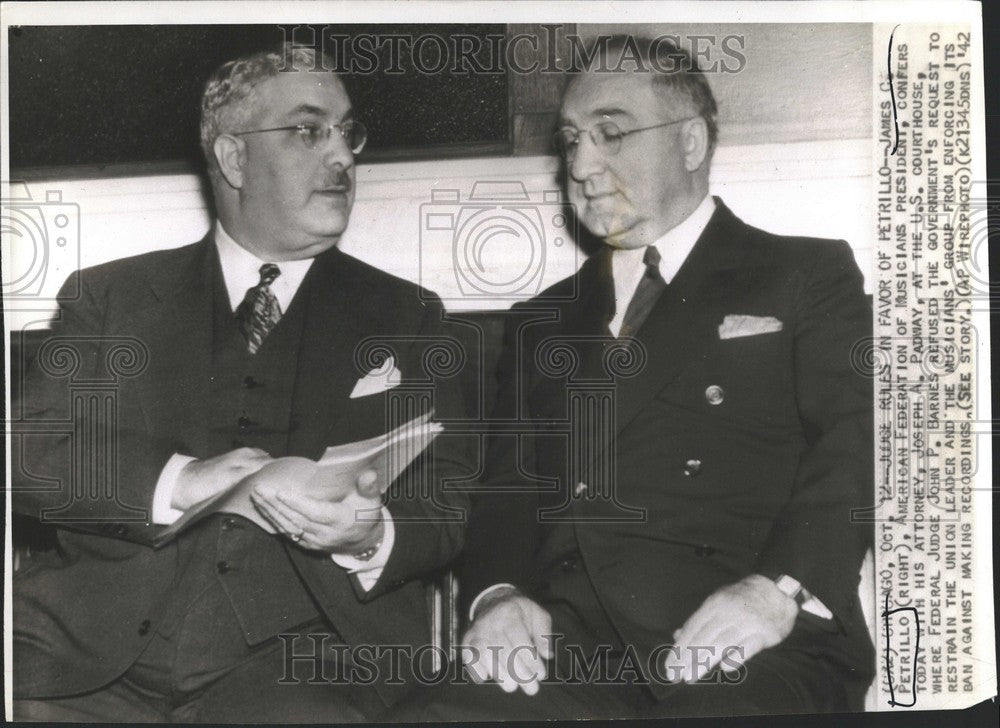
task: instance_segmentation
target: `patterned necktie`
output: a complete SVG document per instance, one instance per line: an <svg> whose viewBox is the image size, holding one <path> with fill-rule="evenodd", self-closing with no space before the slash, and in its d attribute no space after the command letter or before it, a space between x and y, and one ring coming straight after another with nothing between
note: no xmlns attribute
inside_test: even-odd
<svg viewBox="0 0 1000 728"><path fill-rule="evenodd" d="M268 334L280 320L282 314L279 303L270 287L271 283L280 275L280 268L271 262L260 266L260 283L249 289L236 311L236 315L242 333L247 342L249 353L255 354Z"/></svg>
<svg viewBox="0 0 1000 728"><path fill-rule="evenodd" d="M626 310L623 324L619 333L619 337L634 336L649 314L667 285L659 271L660 255L654 246L650 245L646 249L643 259L646 269Z"/></svg>

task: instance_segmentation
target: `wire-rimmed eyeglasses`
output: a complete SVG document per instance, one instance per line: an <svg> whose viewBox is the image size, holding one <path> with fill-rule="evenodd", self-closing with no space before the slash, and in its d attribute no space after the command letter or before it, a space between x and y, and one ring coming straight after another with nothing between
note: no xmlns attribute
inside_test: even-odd
<svg viewBox="0 0 1000 728"><path fill-rule="evenodd" d="M354 154L360 153L367 141L367 129L361 121L348 120L335 124L323 124L308 122L294 125L238 132L234 132L233 136L238 136L268 132L285 131L296 131L306 148L311 150L324 146L329 140L335 130L339 133Z"/></svg>
<svg viewBox="0 0 1000 728"><path fill-rule="evenodd" d="M698 117L692 116L642 128L622 130L614 122L608 121L600 122L585 130L598 152L607 156L613 156L619 153L623 138L629 135L644 131L661 128L688 121ZM570 126L563 126L554 135L555 148L566 161L571 162L575 157L579 144L582 131Z"/></svg>

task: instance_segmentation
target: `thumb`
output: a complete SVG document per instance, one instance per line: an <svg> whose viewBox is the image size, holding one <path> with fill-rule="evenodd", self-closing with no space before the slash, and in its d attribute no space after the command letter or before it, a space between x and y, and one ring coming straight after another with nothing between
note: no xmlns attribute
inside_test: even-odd
<svg viewBox="0 0 1000 728"><path fill-rule="evenodd" d="M381 494L381 490L378 484L378 472L372 469L366 469L359 474L356 481L358 494L365 498L372 499L379 497Z"/></svg>

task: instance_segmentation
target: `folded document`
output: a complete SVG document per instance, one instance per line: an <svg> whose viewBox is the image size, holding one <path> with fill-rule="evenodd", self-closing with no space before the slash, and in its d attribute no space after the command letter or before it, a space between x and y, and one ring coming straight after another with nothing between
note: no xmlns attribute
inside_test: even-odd
<svg viewBox="0 0 1000 728"><path fill-rule="evenodd" d="M262 477L287 483L289 490L319 498L328 497L332 500L340 500L349 488L355 488L358 477L366 470L374 470L378 476L377 481L387 487L424 450L444 428L431 420L431 411L388 432L366 440L329 447L318 461L300 457L285 457L274 459L258 471L241 480L227 490L187 510L180 518L157 535L155 545L160 546L170 541L179 533L203 518L214 513L229 513L245 517L270 533L275 533L273 526L253 505L250 496L254 486Z"/></svg>

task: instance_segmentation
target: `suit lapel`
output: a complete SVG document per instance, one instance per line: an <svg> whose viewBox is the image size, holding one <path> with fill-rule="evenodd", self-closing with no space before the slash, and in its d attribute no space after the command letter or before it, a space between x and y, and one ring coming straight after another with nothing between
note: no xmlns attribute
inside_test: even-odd
<svg viewBox="0 0 1000 728"><path fill-rule="evenodd" d="M373 296L363 284L362 277L353 273L354 260L334 248L317 257L304 282L307 298L300 303L306 303L305 320L300 346L293 408L296 418L289 445L289 452L318 458L328 444L336 440L336 429L343 420L346 401L360 375L355 365L354 355L357 345L372 328L372 318L378 316L379 302L368 300Z"/></svg>
<svg viewBox="0 0 1000 728"><path fill-rule="evenodd" d="M617 388L616 432L624 428L655 395L672 381L717 338L717 327L731 301L739 296L733 285L733 271L745 265L745 253L741 242L743 238L743 224L717 199L717 209L684 264L658 301L636 336L645 348L647 359L645 366L635 377L621 380Z"/></svg>
<svg viewBox="0 0 1000 728"><path fill-rule="evenodd" d="M190 250L191 254L182 258L174 268L161 268L150 282L155 303L131 313L124 329L144 343L149 349L149 370L136 380L142 407L148 423L154 431L171 431L197 455L207 441L208 425L205 404L208 396L213 320L213 286L218 264L210 234Z"/></svg>

